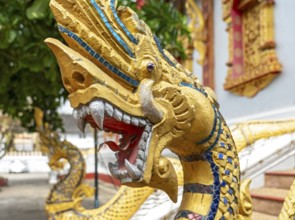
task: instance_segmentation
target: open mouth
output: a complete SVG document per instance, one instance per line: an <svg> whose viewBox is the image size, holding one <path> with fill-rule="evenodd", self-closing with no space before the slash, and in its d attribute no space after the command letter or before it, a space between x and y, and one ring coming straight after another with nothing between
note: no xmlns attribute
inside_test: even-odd
<svg viewBox="0 0 295 220"><path fill-rule="evenodd" d="M117 160L115 163L109 163L109 169L112 175L123 183L126 182L139 181L142 179L146 164L146 159L152 127L151 123L146 119L130 115L107 102L100 100L94 100L87 104L73 110L73 116L79 129L83 132L86 124L89 123L90 125L106 132L111 132L117 134L121 137L118 143L111 141L104 142L100 144L100 148L105 144L109 146L111 150L115 152Z"/></svg>

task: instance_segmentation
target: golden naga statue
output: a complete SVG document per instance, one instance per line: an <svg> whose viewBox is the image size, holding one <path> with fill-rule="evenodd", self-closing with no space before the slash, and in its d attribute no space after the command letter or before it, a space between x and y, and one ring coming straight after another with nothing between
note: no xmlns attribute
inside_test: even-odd
<svg viewBox="0 0 295 220"><path fill-rule="evenodd" d="M116 153L117 161L109 164L110 173L124 185L134 187L150 187L164 190L175 203L177 199L178 181L176 170L170 161L160 154L166 147L177 154L183 168L183 201L174 219L250 219L251 211L251 203L247 187L240 191L240 178L239 161L235 144L230 131L219 111L219 107L213 91L202 86L196 77L182 67L168 52L161 48L160 42L147 25L128 7L116 7L116 0L51 0L50 5L58 23L59 29L68 46L54 39L47 39L46 42L56 56L61 70L63 83L68 92L71 105L74 109L73 114L79 128L83 131L87 123L101 130L122 135L119 143L109 141L105 143ZM107 216L101 217L96 209L82 217L77 210L70 215L61 219L85 219L129 219L121 216L124 212L122 207L115 210L116 215L107 212L113 208L111 202L107 208L99 209Z"/></svg>

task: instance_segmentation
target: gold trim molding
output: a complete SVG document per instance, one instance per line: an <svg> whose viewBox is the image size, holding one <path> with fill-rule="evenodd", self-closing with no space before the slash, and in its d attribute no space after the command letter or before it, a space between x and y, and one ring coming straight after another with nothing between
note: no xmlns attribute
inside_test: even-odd
<svg viewBox="0 0 295 220"><path fill-rule="evenodd" d="M224 85L224 89L239 95L249 97L253 97L260 91L271 83L274 79L282 70L282 66L278 60L275 50L274 31L274 0L223 0L223 18L227 25L227 30L229 34L229 60L227 63L228 68L227 75Z"/></svg>

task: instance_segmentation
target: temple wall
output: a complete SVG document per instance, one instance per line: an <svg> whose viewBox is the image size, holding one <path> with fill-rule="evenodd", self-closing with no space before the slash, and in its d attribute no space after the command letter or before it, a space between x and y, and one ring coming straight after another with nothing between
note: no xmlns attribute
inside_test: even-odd
<svg viewBox="0 0 295 220"><path fill-rule="evenodd" d="M228 120L233 121L240 120L240 118L251 119L282 117L295 117L295 40L295 15L294 11L295 5L295 1L285 0L277 0L275 7L275 38L277 45L277 49L276 49L279 60L282 63L283 71L280 76L275 79L270 85L260 92L253 98L241 97L228 92L223 89L223 84L226 76L227 68L225 64L228 58L228 38L226 30L226 25L222 19L222 1L214 1L214 17L215 55L215 90L221 107L221 111Z"/></svg>

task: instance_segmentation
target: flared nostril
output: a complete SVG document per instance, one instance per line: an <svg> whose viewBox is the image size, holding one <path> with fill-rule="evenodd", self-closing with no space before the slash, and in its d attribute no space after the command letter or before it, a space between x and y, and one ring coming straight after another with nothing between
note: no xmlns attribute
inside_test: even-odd
<svg viewBox="0 0 295 220"><path fill-rule="evenodd" d="M87 87L89 85L86 85L87 80L87 76L85 77L81 72L77 71L73 71L71 72L67 72L67 74L61 74L64 76L63 79L63 83L67 91L71 93L76 91L79 89L83 89Z"/></svg>
<svg viewBox="0 0 295 220"><path fill-rule="evenodd" d="M81 84L79 85L83 85L85 81L85 77L79 72L74 72L72 75L73 80L77 82L75 83Z"/></svg>

